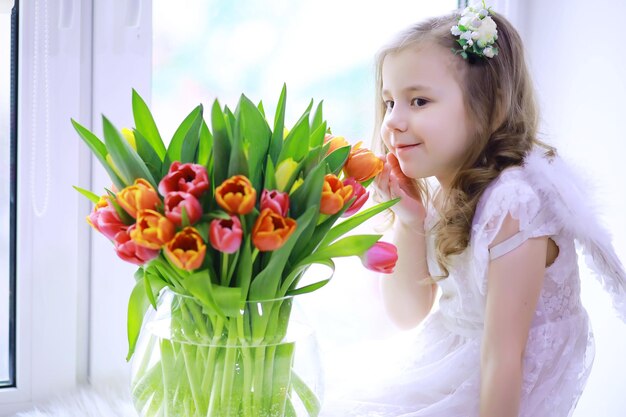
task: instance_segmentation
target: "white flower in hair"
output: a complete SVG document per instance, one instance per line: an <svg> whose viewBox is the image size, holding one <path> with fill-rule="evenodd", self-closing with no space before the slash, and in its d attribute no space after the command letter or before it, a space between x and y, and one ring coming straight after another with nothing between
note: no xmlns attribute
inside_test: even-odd
<svg viewBox="0 0 626 417"><path fill-rule="evenodd" d="M497 37L497 29L496 24L490 16L486 16L482 21L482 25L477 29L479 35L477 39L479 46L484 47L493 43Z"/></svg>
<svg viewBox="0 0 626 417"><path fill-rule="evenodd" d="M468 59L468 52L477 56L491 58L498 54L498 48L494 46L497 39L497 26L495 22L489 14L495 14L490 7L487 7L484 0L480 1L474 0L463 11L458 21L458 24L451 27L451 33L455 36L460 36L457 42L463 48L459 50L452 49L455 54L459 53L464 59Z"/></svg>

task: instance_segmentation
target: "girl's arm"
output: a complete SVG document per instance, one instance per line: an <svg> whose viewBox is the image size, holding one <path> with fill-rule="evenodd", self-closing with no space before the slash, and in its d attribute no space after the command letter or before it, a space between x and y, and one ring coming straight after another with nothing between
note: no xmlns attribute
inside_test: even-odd
<svg viewBox="0 0 626 417"><path fill-rule="evenodd" d="M482 340L481 359L480 417L518 417L523 376L523 357L530 327L543 283L548 242L547 237L530 238L515 249L493 260L489 263L484 335ZM508 214L491 246L503 241L516 233L519 229L519 222Z"/></svg>
<svg viewBox="0 0 626 417"><path fill-rule="evenodd" d="M426 260L426 242L423 227L416 229L405 225L401 222L396 222L394 229L394 242L398 250L398 260L393 274L381 276L381 289L383 301L388 315L397 326L403 329L409 329L418 325L428 314L431 309L435 299L437 285L419 285L419 280L430 275Z"/></svg>

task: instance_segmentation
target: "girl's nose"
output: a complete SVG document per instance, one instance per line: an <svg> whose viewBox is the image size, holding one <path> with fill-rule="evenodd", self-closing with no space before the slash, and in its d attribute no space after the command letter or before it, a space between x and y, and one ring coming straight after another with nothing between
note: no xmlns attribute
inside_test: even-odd
<svg viewBox="0 0 626 417"><path fill-rule="evenodd" d="M393 107L390 112L386 114L385 121L386 125L389 130L394 130L403 132L407 130L408 126L408 122L405 113L401 108L397 107Z"/></svg>

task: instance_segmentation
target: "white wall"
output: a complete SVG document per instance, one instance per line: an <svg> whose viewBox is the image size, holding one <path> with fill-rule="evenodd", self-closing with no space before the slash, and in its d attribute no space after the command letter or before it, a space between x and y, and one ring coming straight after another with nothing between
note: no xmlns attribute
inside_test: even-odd
<svg viewBox="0 0 626 417"><path fill-rule="evenodd" d="M626 86L626 57L624 53L623 18L626 14L626 2L618 0L600 0L593 3L558 0L545 1L531 0L527 4L520 30L524 39L542 110L542 132L549 143L555 144L564 157L574 162L587 172L597 191L593 203L601 210L603 219L613 234L615 247L622 262L626 262L626 196L623 180L626 176L626 131L623 127ZM591 319L596 338L596 358L588 384L574 415L579 417L590 416L616 417L626 415L626 397L623 392L626 381L626 358L623 351L626 346L626 325L617 319L610 308L608 297L590 274L588 269L581 262L582 298Z"/></svg>

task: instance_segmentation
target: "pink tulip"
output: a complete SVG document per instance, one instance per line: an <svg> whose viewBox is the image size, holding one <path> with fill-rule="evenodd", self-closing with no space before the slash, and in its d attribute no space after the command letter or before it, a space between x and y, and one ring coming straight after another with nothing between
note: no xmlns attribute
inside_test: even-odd
<svg viewBox="0 0 626 417"><path fill-rule="evenodd" d="M356 199L349 208L349 209L345 211L342 217L347 217L351 216L360 210L361 208L369 198L369 194L363 186L357 181L352 177L351 177L343 181L344 186L349 185L353 186L353 196L351 197L356 197Z"/></svg>
<svg viewBox="0 0 626 417"><path fill-rule="evenodd" d="M270 191L266 190L263 190L261 198L261 211L266 208L270 209L277 214L283 217L286 217L288 212L290 203L289 200L288 193L275 190Z"/></svg>
<svg viewBox="0 0 626 417"><path fill-rule="evenodd" d="M398 258L396 245L386 242L377 242L364 254L361 256L361 260L364 266L368 269L377 272L388 274L392 273L396 264Z"/></svg>
<svg viewBox="0 0 626 417"><path fill-rule="evenodd" d="M175 192L171 192L167 194L164 201L165 209L165 216L177 226L180 227L182 224L182 208L185 208L189 221L189 226L194 224L202 217L202 208L200 203L194 195L186 192L177 191Z"/></svg>
<svg viewBox="0 0 626 417"><path fill-rule="evenodd" d="M231 220L220 219L216 219L211 222L209 234L211 246L219 251L231 254L237 251L241 245L243 233L239 219L235 216L231 216Z"/></svg>
<svg viewBox="0 0 626 417"><path fill-rule="evenodd" d="M116 254L122 259L136 265L142 265L159 255L160 250L150 249L138 245L130 238L130 233L135 227L135 225L131 225L127 230L117 233L114 239Z"/></svg>
<svg viewBox="0 0 626 417"><path fill-rule="evenodd" d="M158 188L161 195L165 196L169 193L179 191L190 193L199 199L203 193L209 189L209 181L206 168L202 165L189 163L182 164L177 160L171 164L168 174L160 181Z"/></svg>
<svg viewBox="0 0 626 417"><path fill-rule="evenodd" d="M122 222L114 208L109 202L109 196L102 196L92 212L87 217L87 221L94 229L103 234L109 239L113 240L116 234L127 229L129 227Z"/></svg>

